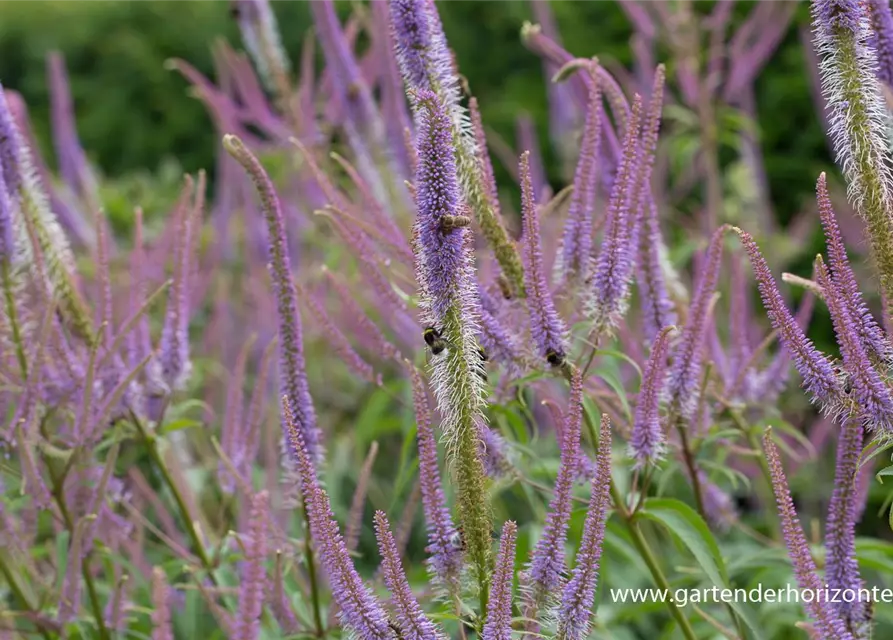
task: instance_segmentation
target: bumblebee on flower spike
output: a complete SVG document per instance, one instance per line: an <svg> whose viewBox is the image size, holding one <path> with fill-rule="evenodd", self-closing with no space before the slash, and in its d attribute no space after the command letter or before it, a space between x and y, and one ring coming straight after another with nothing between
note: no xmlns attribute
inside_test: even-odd
<svg viewBox="0 0 893 640"><path fill-rule="evenodd" d="M424 329L423 336L426 343L431 349L433 355L439 355L446 349L447 343L440 330L433 326L429 326Z"/></svg>

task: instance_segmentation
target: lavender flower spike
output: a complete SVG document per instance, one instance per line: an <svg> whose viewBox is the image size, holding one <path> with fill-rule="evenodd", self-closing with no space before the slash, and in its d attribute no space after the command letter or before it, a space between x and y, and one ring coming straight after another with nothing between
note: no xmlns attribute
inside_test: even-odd
<svg viewBox="0 0 893 640"><path fill-rule="evenodd" d="M830 123L829 135L833 142L838 160L848 181L848 195L856 210L865 222L883 292L887 300L893 299L893 221L889 214L893 204L893 175L885 136L887 116L879 81L875 73L877 66L876 52L867 44L872 34L864 5L856 0L812 0L812 19L815 35L815 47L821 56L822 91L827 103Z"/></svg>
<svg viewBox="0 0 893 640"><path fill-rule="evenodd" d="M608 333L614 329L626 311L630 277L634 266L638 216L630 210L635 204L634 194L639 156L639 146L637 142L640 129L642 105L641 97L636 95L624 138L622 155L614 182L606 216L605 233L592 276L591 298L588 302L588 310L596 336Z"/></svg>
<svg viewBox="0 0 893 640"><path fill-rule="evenodd" d="M595 192L599 177L598 167L601 150L601 136L604 113L600 84L593 79L591 86L580 150L573 181L574 189L569 206L558 259L556 266L558 274L571 283L589 275L593 238L593 209L595 205Z"/></svg>
<svg viewBox="0 0 893 640"><path fill-rule="evenodd" d="M827 411L835 412L839 409L842 389L831 363L824 355L817 351L786 307L768 266L751 235L738 228L733 226L747 252L756 278L763 303L773 327L778 333L781 344L787 350L803 380L803 385L815 401L819 401Z"/></svg>
<svg viewBox="0 0 893 640"><path fill-rule="evenodd" d="M711 302L716 286L721 262L724 236L729 227L724 226L715 231L703 262L702 269L680 341L673 352L673 362L668 377L666 391L671 413L685 420L691 420L697 407L702 367L702 355L704 339L707 331Z"/></svg>
<svg viewBox="0 0 893 640"><path fill-rule="evenodd" d="M825 534L825 545L827 550L825 578L831 589L853 589L857 594L864 584L859 574L855 545L855 526L857 522L857 476L859 472L859 463L864 437L864 430L857 420L848 420L843 423L837 445L836 468L834 489L828 509ZM848 603L842 600L835 607L850 631L857 637L870 637L867 627L870 614L867 602L859 601Z"/></svg>
<svg viewBox="0 0 893 640"><path fill-rule="evenodd" d="M395 613L396 622L403 640L438 640L446 636L427 618L413 594L402 565L395 540L384 512L378 510L375 514L375 530L382 559L382 571L387 588L391 595L391 600Z"/></svg>
<svg viewBox="0 0 893 640"><path fill-rule="evenodd" d="M333 515L327 494L321 487L317 478L314 463L304 442L301 424L296 421L291 408L296 403L283 396L281 405L292 455L299 475L304 506L310 526L310 534L319 554L319 560L328 578L333 599L339 608L339 616L341 624L363 640L394 640L394 634L389 626L386 612L357 573Z"/></svg>
<svg viewBox="0 0 893 640"><path fill-rule="evenodd" d="M301 322L298 310L296 289L291 275L291 263L284 220L279 201L272 182L260 163L239 138L233 135L228 135L223 138L224 147L243 167L253 182L258 193L269 233L269 261L268 265L276 299L279 328L278 350L279 354L280 388L292 404L290 409L296 417L303 440L314 459L321 460L323 456L322 434L316 423L316 417L306 378ZM282 414L282 428L287 436L288 423Z"/></svg>
<svg viewBox="0 0 893 640"><path fill-rule="evenodd" d="M570 518L573 482L579 467L581 426L582 422L582 380L580 371L575 367L572 372L570 397L568 401L568 408L564 416L561 443L561 460L553 494L542 534L533 552L529 571L525 577L525 587L533 588L531 594L534 604L538 605L556 594L562 586L562 576L566 569L564 550Z"/></svg>
<svg viewBox="0 0 893 640"><path fill-rule="evenodd" d="M855 275L850 265L828 192L824 171L817 180L817 197L820 216L826 239L832 281L838 289L845 307L850 315L864 347L870 356L882 361L889 361L893 355L893 349L863 300Z"/></svg>
<svg viewBox="0 0 893 640"><path fill-rule="evenodd" d="M845 369L852 387L851 395L855 403L854 407L868 428L888 433L893 432L893 396L876 369L872 365L860 341L849 310L835 284L834 284L820 255L816 259L817 282L822 288L825 300L830 311Z"/></svg>
<svg viewBox="0 0 893 640"><path fill-rule="evenodd" d="M553 366L561 366L565 365L568 329L565 323L556 311L546 279L541 249L538 213L530 175L529 158L529 151L525 151L521 156L519 168L522 191L522 212L524 233L523 242L524 250L525 286L527 291L531 333L540 356Z"/></svg>
<svg viewBox="0 0 893 640"><path fill-rule="evenodd" d="M61 228L36 173L30 151L26 145L7 102L2 85L0 85L0 166L6 187L12 197L15 209L30 222L36 241L36 248L43 254L44 272L40 284L60 298L59 308L72 328L82 337L88 340L92 339L93 328L89 313L75 285L75 263L68 239ZM26 239L23 223L19 238ZM26 259L32 263L31 251L28 251Z"/></svg>
<svg viewBox="0 0 893 640"><path fill-rule="evenodd" d="M515 522L509 520L503 526L496 566L491 597L488 604L487 617L481 636L482 640L512 640L512 594L517 526Z"/></svg>
<svg viewBox="0 0 893 640"><path fill-rule="evenodd" d="M660 392L666 369L666 359L669 348L669 339L676 327L670 326L662 329L655 340L645 370L639 395L629 444L630 454L635 460L635 468L643 468L657 463L663 455L665 447L665 437L659 414Z"/></svg>
<svg viewBox="0 0 893 640"><path fill-rule="evenodd" d="M798 520L778 451L771 437L771 431L767 431L762 441L770 472L774 491L782 523L782 530L798 583L801 589L808 590L817 595L823 586L816 569L808 544ZM804 608L814 621L824 640L854 640L853 635L847 631L844 624L829 602L817 597L808 602L804 598Z"/></svg>
<svg viewBox="0 0 893 640"><path fill-rule="evenodd" d="M887 0L867 0L866 5L869 12L872 32L867 44L875 50L878 63L876 73L878 79L889 87L893 87L893 15L890 4Z"/></svg>
<svg viewBox="0 0 893 640"><path fill-rule="evenodd" d="M153 627L152 636L152 640L173 640L174 636L171 624L170 597L170 592L163 569L156 566L153 571L152 586L152 602L153 606L152 617Z"/></svg>
<svg viewBox="0 0 893 640"><path fill-rule="evenodd" d="M260 631L260 618L263 606L267 579L264 563L266 558L267 528L269 497L265 490L252 496L249 519L250 525L249 539L245 541L246 555L241 574L239 593L239 611L235 627L234 640L256 640Z"/></svg>
<svg viewBox="0 0 893 640"><path fill-rule="evenodd" d="M558 631L555 637L559 640L581 640L588 635L598 577L599 567L610 500L611 466L611 424L608 415L602 414L597 461L597 474L592 480L590 500L582 537L576 559L576 566L569 581L564 589L558 613Z"/></svg>
<svg viewBox="0 0 893 640"><path fill-rule="evenodd" d="M416 95L421 118L418 140L419 167L416 181L417 217L414 227L417 274L420 288L421 316L430 329L440 334L447 347L433 356L431 380L442 419L441 426L455 470L458 487L458 502L469 555L477 573L481 598L485 597L490 575L491 525L480 446L483 399L482 364L477 344L479 305L473 271L471 236L461 209L459 188L447 114L437 96L429 91L418 91Z"/></svg>
<svg viewBox="0 0 893 640"><path fill-rule="evenodd" d="M459 579L463 564L462 551L454 542L458 537L458 533L453 523L442 488L437 456L437 448L431 424L431 415L423 382L417 370L412 366L410 370L417 427L417 440L419 463L419 480L422 496L422 501L428 533L428 545L426 550L430 556L429 565L434 575L435 581L445 586L454 593L458 593Z"/></svg>
<svg viewBox="0 0 893 640"><path fill-rule="evenodd" d="M405 81L410 90L433 93L448 119L450 140L467 202L472 209L487 241L492 247L497 260L515 295L524 296L523 270L518 252L490 199L484 170L478 158L472 127L465 110L461 105L458 76L453 69L452 59L435 4L429 0L390 0L391 21L397 55ZM416 99L415 110L418 119L424 115L419 109L424 106L424 101Z"/></svg>

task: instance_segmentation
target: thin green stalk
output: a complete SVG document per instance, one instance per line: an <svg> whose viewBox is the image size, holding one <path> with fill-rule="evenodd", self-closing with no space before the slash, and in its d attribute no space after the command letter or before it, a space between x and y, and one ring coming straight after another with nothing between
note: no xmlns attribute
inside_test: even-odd
<svg viewBox="0 0 893 640"><path fill-rule="evenodd" d="M4 292L4 297L6 309L6 313L9 323L16 354L22 374L23 380L27 380L28 374L27 362L15 301L13 294L10 276L10 264L8 260L3 260L0 264L0 275Z"/></svg>
<svg viewBox="0 0 893 640"><path fill-rule="evenodd" d="M100 640L110 640L110 636L105 624L103 612L90 568L93 553L91 549L85 555L82 563L81 571L88 593L93 613L98 629ZM74 537L76 525L66 504L64 497L64 485L55 475L52 469L52 465L47 460L47 466L52 484L52 495L59 508L67 529ZM72 452L72 457L76 454Z"/></svg>
<svg viewBox="0 0 893 640"><path fill-rule="evenodd" d="M612 481L611 486L611 494L614 502L615 508L625 522L630 533L634 544L647 566L655 582L660 589L668 594L671 589L669 582L660 567L647 541L639 528L635 519L626 509L622 498ZM688 640L698 640L696 635L688 620L679 607L667 599L665 603L671 615L677 622L684 638Z"/></svg>
<svg viewBox="0 0 893 640"><path fill-rule="evenodd" d="M317 580L314 556L310 542L310 523L306 508L303 508L306 535L305 538L305 561L307 565L308 577L310 584L312 605L313 604L314 621L316 628L316 636L319 638L324 638L326 634L322 619L319 589Z"/></svg>
<svg viewBox="0 0 893 640"><path fill-rule="evenodd" d="M675 418L674 422L680 438L680 442L684 461L690 477L698 513L706 520L707 520L700 480L698 476L697 469L688 438L686 427L679 418Z"/></svg>
<svg viewBox="0 0 893 640"><path fill-rule="evenodd" d="M5 561L4 555L0 553L0 574L3 575L13 594L22 604L23 608L27 611L33 613L38 613L37 609L31 605L24 593L20 585L15 581L14 576ZM36 616L33 621L38 628L41 635L47 640L51 640L50 634L44 627L42 623L38 622Z"/></svg>
<svg viewBox="0 0 893 640"><path fill-rule="evenodd" d="M137 416L131 413L132 420L140 433L150 457L162 476L166 485L171 492L177 505L182 520L195 552L207 572L212 583L217 587L218 584L213 570L214 566L208 555L192 521L184 498L159 452L155 438L148 433Z"/></svg>

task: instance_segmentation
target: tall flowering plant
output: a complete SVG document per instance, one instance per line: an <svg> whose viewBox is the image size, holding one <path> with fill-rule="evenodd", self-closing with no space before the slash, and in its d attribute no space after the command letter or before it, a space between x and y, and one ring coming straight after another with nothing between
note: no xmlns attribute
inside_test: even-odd
<svg viewBox="0 0 893 640"><path fill-rule="evenodd" d="M214 82L182 60L171 61L212 114L222 142L211 195L205 173L187 177L168 217L135 209L132 242L112 238L103 210L101 177L87 160L74 129L63 58L49 58L59 182L29 141L27 115L19 95L0 88L0 444L9 455L0 470L1 633L48 638L184 637L198 633L242 640L352 636L376 639L662 637L788 638L796 627L815 638L849 640L883 637L892 628L884 597L893 546L858 536L876 461L893 430L889 337L844 243L833 181L820 174L816 214L828 247L808 278L784 274L807 292L794 312L760 247L776 224L765 200L754 222L730 216L716 131L717 110L753 111L753 82L787 28L791 8L761 2L726 39L733 2L721 2L702 17L690 3L620 3L634 27L632 73L565 51L549 4L536 0L520 35L549 75L551 150L568 163L568 186L554 191L545 155L526 124L505 167L518 184L498 184L480 104L458 71L436 4L429 0L375 2L342 21L331 0L311 6L324 69L318 75L312 39L294 65L284 53L273 6L265 0L231 3L248 57L216 44ZM889 122L880 100L890 20L884 4L814 1L813 19L834 140L854 210L864 220L885 298ZM689 183L703 186L688 265L668 246L678 234L660 163L667 105L696 112L699 144ZM827 306L840 356L825 354L808 335L813 298ZM816 470L807 496L790 477L820 456L830 434L836 442L834 477ZM803 595L771 608L738 596L756 584ZM755 136L744 132L739 155L759 187L764 170ZM784 387L793 368L816 408L805 407ZM655 606L640 604L628 589L646 589ZM827 501L823 537L812 516ZM516 222L506 187L521 195ZM766 321L750 308L759 295Z"/></svg>

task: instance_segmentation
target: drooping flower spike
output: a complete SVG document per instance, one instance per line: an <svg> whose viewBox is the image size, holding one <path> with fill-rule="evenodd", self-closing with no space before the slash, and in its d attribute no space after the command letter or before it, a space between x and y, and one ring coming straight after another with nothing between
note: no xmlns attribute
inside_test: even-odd
<svg viewBox="0 0 893 640"><path fill-rule="evenodd" d="M837 286L833 281L821 257L817 255L816 262L817 282L822 288L823 295L831 315L849 385L852 389L850 394L853 404L851 411L861 419L868 428L887 433L893 432L893 396L878 372L872 364L863 346L850 309L846 304Z"/></svg>
<svg viewBox="0 0 893 640"><path fill-rule="evenodd" d="M774 329L778 332L780 342L790 355L802 379L802 384L814 401L818 402L825 410L833 414L840 410L842 397L842 387L831 362L813 346L787 308L766 262L752 236L739 228L733 226L748 254L764 306Z"/></svg>
<svg viewBox="0 0 893 640"><path fill-rule="evenodd" d="M253 182L258 193L269 234L268 250L270 259L268 265L277 305L280 388L292 404L291 411L296 417L303 439L311 456L318 461L323 457L322 433L316 423L316 416L306 377L302 332L295 285L292 279L291 264L284 222L278 196L269 177L258 160L236 136L228 135L223 138L224 147L242 166ZM286 436L289 425L282 414L283 428Z"/></svg>

